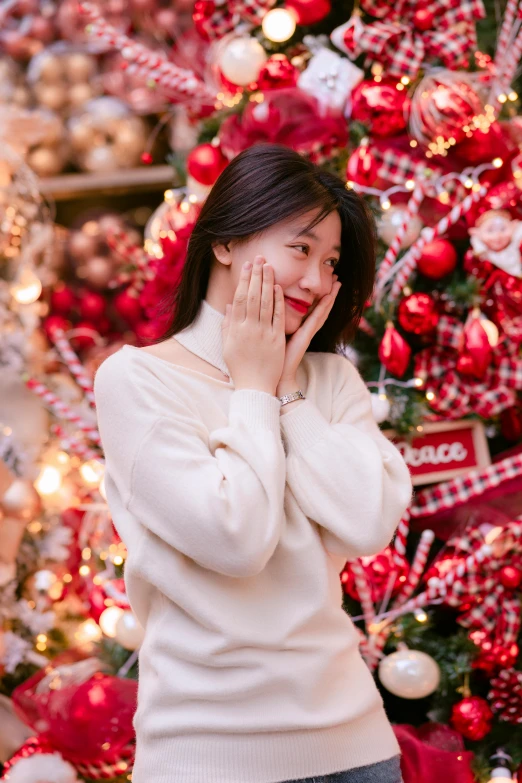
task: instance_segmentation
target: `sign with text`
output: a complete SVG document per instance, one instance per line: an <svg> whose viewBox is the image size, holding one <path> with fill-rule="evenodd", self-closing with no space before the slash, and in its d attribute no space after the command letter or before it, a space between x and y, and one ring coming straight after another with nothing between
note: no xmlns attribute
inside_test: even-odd
<svg viewBox="0 0 522 783"><path fill-rule="evenodd" d="M410 437L402 436L391 430L385 430L384 434L395 444L403 456L410 470L414 485L436 483L467 473L473 469L487 467L491 462L487 441L482 422L473 420L436 423L423 425L423 431Z"/></svg>

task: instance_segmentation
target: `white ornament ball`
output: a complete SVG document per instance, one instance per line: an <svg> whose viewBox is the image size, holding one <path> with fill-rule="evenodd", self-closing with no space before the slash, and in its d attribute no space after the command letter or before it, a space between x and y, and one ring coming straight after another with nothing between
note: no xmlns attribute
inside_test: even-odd
<svg viewBox="0 0 522 783"><path fill-rule="evenodd" d="M257 79L260 71L267 58L266 52L261 44L253 38L245 37L238 37L229 42L220 54L218 65L227 80L239 86L246 86Z"/></svg>
<svg viewBox="0 0 522 783"><path fill-rule="evenodd" d="M396 234L399 227L403 224L406 211L406 206L392 206L387 210L384 211L378 225L378 232L380 237L387 245L391 244ZM408 227L401 243L401 248L405 249L411 245L419 237L423 224L418 215L413 215L409 220Z"/></svg>
<svg viewBox="0 0 522 783"><path fill-rule="evenodd" d="M128 650L134 650L141 646L144 636L144 632L143 628L138 621L132 611L124 611L116 623L115 634L116 641Z"/></svg>
<svg viewBox="0 0 522 783"><path fill-rule="evenodd" d="M381 423L388 420L388 415L389 417L391 407L388 398L382 397L378 394L371 394L371 404L373 416L377 423Z"/></svg>
<svg viewBox="0 0 522 783"><path fill-rule="evenodd" d="M416 650L406 650L398 651L385 657L379 665L379 677L381 682L388 691L397 696L407 699L421 699L433 693L439 686L441 674L439 667L435 660L426 653Z"/></svg>

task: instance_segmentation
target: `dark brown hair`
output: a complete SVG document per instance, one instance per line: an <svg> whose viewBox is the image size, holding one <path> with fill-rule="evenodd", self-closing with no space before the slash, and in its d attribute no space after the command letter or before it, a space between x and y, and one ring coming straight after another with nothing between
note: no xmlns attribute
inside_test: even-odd
<svg viewBox="0 0 522 783"><path fill-rule="evenodd" d="M334 210L338 211L342 224L340 261L335 269L342 285L328 319L312 340L308 350L334 352L338 345L348 343L355 334L366 302L372 293L375 273L375 232L373 216L366 204L355 192L348 190L340 178L323 170L287 147L271 144L259 144L244 151L234 158L216 181L202 208L191 234L180 283L169 302L163 302L163 310L172 313L172 320L159 341L167 339L192 323L206 294L212 262L214 245L247 240L279 222L316 210L316 214L310 228L318 223Z"/></svg>

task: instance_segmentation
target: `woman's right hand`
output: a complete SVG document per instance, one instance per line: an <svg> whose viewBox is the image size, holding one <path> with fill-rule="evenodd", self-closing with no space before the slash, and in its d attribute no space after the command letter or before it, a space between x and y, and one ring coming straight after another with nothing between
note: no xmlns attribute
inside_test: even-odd
<svg viewBox="0 0 522 783"><path fill-rule="evenodd" d="M274 284L274 275L272 267L265 263L263 257L257 256L253 264L247 263L243 265L232 305L227 305L222 327L223 341L223 355L236 389L253 389L263 391L274 395L283 369L286 344L284 314L284 299L281 287Z"/></svg>

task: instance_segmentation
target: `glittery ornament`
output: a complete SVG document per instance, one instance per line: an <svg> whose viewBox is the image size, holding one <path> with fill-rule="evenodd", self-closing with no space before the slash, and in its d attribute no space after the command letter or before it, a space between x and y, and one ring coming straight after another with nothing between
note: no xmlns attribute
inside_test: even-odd
<svg viewBox="0 0 522 783"><path fill-rule="evenodd" d="M205 143L198 146L189 153L187 160L187 172L198 182L205 185L213 185L220 174L228 164L228 160L223 154L219 146L215 146L209 143Z"/></svg>
<svg viewBox="0 0 522 783"><path fill-rule="evenodd" d="M493 713L487 701L479 696L470 696L463 699L453 706L450 724L466 738L475 741L481 740L488 735L492 727Z"/></svg>
<svg viewBox="0 0 522 783"><path fill-rule="evenodd" d="M360 122L367 126L372 135L380 137L388 137L401 132L406 127L410 104L408 96L405 90L397 90L397 80L383 80L379 82L372 80L364 80L353 90L351 97L351 118Z"/></svg>
<svg viewBox="0 0 522 783"><path fill-rule="evenodd" d="M436 302L432 296L426 293L414 293L401 300L398 310L398 321L400 325L405 331L418 335L430 334L436 329L439 319Z"/></svg>
<svg viewBox="0 0 522 783"><path fill-rule="evenodd" d="M364 186L373 186L377 177L378 165L368 146L363 143L350 155L347 165L346 176L348 180Z"/></svg>
<svg viewBox="0 0 522 783"><path fill-rule="evenodd" d="M421 699L433 693L439 686L441 674L439 666L433 658L426 653L416 650L400 650L385 657L379 665L379 679L386 689L397 696L408 699Z"/></svg>
<svg viewBox="0 0 522 783"><path fill-rule="evenodd" d="M292 64L284 54L274 54L269 58L261 69L257 81L259 90L264 91L289 87L295 87L299 73L298 69Z"/></svg>

